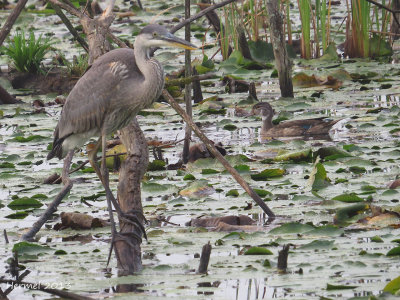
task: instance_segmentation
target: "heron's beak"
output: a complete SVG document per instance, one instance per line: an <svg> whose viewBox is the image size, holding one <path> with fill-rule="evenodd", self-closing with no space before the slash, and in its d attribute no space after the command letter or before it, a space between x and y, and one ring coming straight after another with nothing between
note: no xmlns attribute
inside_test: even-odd
<svg viewBox="0 0 400 300"><path fill-rule="evenodd" d="M160 37L163 40L170 46L182 48L189 50L193 50L197 49L197 47L183 39L179 38L174 35L170 33L167 34L167 35Z"/></svg>

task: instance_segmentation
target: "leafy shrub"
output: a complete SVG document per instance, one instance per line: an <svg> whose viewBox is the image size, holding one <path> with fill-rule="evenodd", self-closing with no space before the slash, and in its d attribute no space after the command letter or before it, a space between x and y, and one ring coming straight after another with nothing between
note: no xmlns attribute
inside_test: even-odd
<svg viewBox="0 0 400 300"><path fill-rule="evenodd" d="M35 36L33 31L30 31L28 38L26 38L24 30L18 30L11 40L9 41L8 45L3 47L3 51L12 59L13 64L18 71L23 72L28 72L32 73L43 72L40 65L43 60L45 55L50 51L51 47L51 43L49 37L43 38L41 34L37 39Z"/></svg>

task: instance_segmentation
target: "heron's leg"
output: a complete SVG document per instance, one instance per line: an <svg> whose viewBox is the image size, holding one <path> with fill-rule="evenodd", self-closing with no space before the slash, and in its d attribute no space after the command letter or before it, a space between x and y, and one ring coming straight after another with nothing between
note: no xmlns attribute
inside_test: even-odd
<svg viewBox="0 0 400 300"><path fill-rule="evenodd" d="M109 175L108 170L106 164L106 147L103 147L102 152L102 161L101 172L103 180L103 186L105 187L107 200L111 202L115 208L117 212L120 219L139 228L139 229L147 240L147 236L144 227L142 223L136 215L136 211L126 212L122 211L119 204L114 197L109 187ZM106 135L102 135L102 144L106 146ZM141 236L136 236L134 237L141 241Z"/></svg>
<svg viewBox="0 0 400 300"><path fill-rule="evenodd" d="M101 181L106 192L106 196L107 200L110 200L118 214L120 218L126 222L138 227L143 234L146 239L147 239L144 227L139 218L135 214L138 212L134 211L128 213L124 213L121 209L113 194L109 187L109 183L108 170L106 167L105 158L106 158L105 151L105 147L103 147L102 156L102 167L101 170L97 162L97 152L101 145L106 145L106 136L102 135L97 142L94 148L88 154L89 160L91 165L94 169L97 175ZM140 236L136 237L141 240ZM106 181L104 175L106 175ZM104 136L104 141L102 140Z"/></svg>

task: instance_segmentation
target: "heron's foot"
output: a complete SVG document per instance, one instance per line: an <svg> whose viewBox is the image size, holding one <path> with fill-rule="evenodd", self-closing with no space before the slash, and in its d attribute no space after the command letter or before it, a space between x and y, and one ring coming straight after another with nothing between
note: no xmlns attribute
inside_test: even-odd
<svg viewBox="0 0 400 300"><path fill-rule="evenodd" d="M131 210L127 212L120 212L119 215L120 221L122 221L134 226L145 238L147 241L147 235L141 219L146 223L147 223L147 221L145 217L141 211L137 210ZM141 242L141 238L140 236L140 240Z"/></svg>

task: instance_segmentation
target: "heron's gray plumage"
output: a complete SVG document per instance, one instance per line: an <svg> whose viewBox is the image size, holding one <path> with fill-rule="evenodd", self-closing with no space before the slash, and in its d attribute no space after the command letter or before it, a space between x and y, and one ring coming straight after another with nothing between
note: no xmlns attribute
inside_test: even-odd
<svg viewBox="0 0 400 300"><path fill-rule="evenodd" d="M97 136L111 133L126 126L141 109L148 107L160 96L164 85L164 76L163 69L160 63L149 55L151 47L162 46L171 44L186 47L194 46L175 37L162 26L153 24L145 27L137 37L135 43L135 49L115 49L98 58L88 71L79 80L69 95L63 108L60 119L54 134L53 148L48 155L48 159L54 157L63 158L69 150L82 146L85 141L93 136Z"/></svg>

